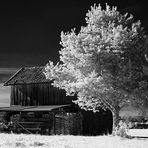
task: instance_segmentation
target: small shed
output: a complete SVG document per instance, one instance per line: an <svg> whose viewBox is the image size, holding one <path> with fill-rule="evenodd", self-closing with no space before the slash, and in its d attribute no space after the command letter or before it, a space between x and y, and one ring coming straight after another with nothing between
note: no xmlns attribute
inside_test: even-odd
<svg viewBox="0 0 148 148"><path fill-rule="evenodd" d="M25 131L32 132L33 128L32 126L36 123L38 128L34 128L36 132L37 129L41 129L40 132L45 131L49 134L57 134L92 135L98 135L106 133L111 133L112 129L112 114L108 109L107 111L101 110L97 113L93 113L92 111L86 111L82 110L76 105L71 101L76 99L76 96L66 96L65 91L54 87L51 85L52 81L46 79L45 75L43 73L45 66L41 67L24 67L19 70L11 77L5 82L4 86L11 86L10 107L6 108L0 108L0 112L1 111L9 112L9 121L16 119L15 126L20 131L23 127Z"/></svg>

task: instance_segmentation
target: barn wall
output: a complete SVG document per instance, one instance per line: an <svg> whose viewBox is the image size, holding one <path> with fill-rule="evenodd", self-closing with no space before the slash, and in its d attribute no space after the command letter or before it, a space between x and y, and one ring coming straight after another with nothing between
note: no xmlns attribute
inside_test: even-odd
<svg viewBox="0 0 148 148"><path fill-rule="evenodd" d="M17 85L11 86L11 105L21 105L25 106L42 105L58 105L67 104L71 104L74 97L70 97L66 96L65 91L59 89L54 87L47 83L42 83L44 84L35 84L21 85Z"/></svg>

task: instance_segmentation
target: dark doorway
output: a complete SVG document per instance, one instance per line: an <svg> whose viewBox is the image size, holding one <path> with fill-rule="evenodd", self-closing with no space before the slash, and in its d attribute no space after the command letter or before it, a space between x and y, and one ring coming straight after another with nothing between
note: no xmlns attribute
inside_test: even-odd
<svg viewBox="0 0 148 148"><path fill-rule="evenodd" d="M97 136L95 135L111 134L112 132L112 128L113 120L111 111L109 110L103 111L105 110L100 110L100 112L93 113L92 111L86 111L82 110L83 120L83 124L82 122L83 129L82 134L85 135L92 135Z"/></svg>

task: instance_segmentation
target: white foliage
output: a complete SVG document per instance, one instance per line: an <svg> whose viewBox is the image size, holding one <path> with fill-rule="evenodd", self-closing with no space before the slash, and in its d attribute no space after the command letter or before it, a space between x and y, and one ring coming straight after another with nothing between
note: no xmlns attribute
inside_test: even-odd
<svg viewBox="0 0 148 148"><path fill-rule="evenodd" d="M127 14L122 15L117 11L117 7L111 7L106 4L106 9L102 11L102 7L100 5L92 7L90 11L86 15L86 21L87 25L82 27L80 31L77 35L74 29L67 33L61 32L61 41L62 49L59 51L61 64L54 65L51 61L47 64L44 73L47 79L54 79L53 85L66 90L67 95L72 95L76 94L78 99L75 102L82 108L90 110L97 111L99 107L105 108L109 108L113 111L116 105L120 106L129 101L127 93L121 88L123 82L131 79L131 72L127 73L131 70L131 62L126 60L130 54L133 50L137 52L139 48L137 50L137 44L140 49L139 53L144 52L145 48L139 45L145 45L146 36L144 34L143 29L141 26L140 21L134 22L132 15Z"/></svg>

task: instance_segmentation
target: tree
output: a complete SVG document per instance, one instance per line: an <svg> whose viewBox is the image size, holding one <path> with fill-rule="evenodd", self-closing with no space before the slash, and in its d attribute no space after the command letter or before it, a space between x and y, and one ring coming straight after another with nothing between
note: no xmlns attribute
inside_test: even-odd
<svg viewBox="0 0 148 148"><path fill-rule="evenodd" d="M60 56L60 62L55 65L50 61L46 66L44 74L45 74L47 79L52 79L54 80L53 84L54 86L65 90L67 94L71 96L77 94L77 100L73 102L79 105L79 107L86 110L99 111L100 108L106 109L110 109L113 115L113 124L114 128L118 126L119 120L119 111L121 107L130 102L135 102L136 98L133 92L138 92L140 84L143 80L143 73L142 66L145 61L144 55L146 55L147 51L147 37L141 25L140 21L134 21L133 15L125 14L121 14L118 10L117 12L117 7L111 7L106 4L106 8L107 9L103 10L100 5L91 7L91 9L86 15L86 26L82 26L78 34L74 28L69 33L61 33L61 42L62 48L59 52Z"/></svg>

